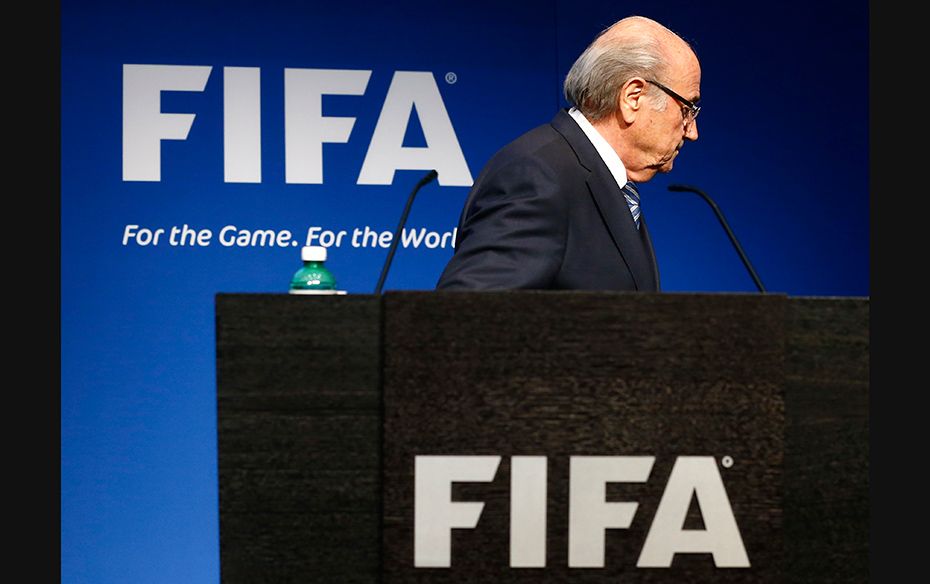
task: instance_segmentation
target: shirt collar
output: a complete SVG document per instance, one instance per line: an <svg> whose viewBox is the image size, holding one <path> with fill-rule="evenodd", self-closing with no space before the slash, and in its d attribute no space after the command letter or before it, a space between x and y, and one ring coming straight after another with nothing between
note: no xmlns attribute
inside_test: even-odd
<svg viewBox="0 0 930 584"><path fill-rule="evenodd" d="M621 160L614 149L610 146L606 140L576 107L572 107L568 112L588 138L606 165L620 188L624 187L628 181L626 170Z"/></svg>

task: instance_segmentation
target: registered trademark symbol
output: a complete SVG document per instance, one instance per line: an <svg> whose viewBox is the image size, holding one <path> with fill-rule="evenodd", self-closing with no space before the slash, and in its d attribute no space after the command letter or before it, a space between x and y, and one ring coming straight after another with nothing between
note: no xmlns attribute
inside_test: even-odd
<svg viewBox="0 0 930 584"><path fill-rule="evenodd" d="M445 76L445 81L449 84L455 84L457 81L457 77L456 73L452 72L448 72Z"/></svg>
<svg viewBox="0 0 930 584"><path fill-rule="evenodd" d="M729 456L725 456L721 459L721 463L724 468L730 468L732 467L734 463L733 459Z"/></svg>

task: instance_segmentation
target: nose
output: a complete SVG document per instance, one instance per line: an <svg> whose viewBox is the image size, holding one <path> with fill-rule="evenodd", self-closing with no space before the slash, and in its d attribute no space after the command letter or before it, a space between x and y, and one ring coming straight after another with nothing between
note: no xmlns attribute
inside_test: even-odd
<svg viewBox="0 0 930 584"><path fill-rule="evenodd" d="M692 119L690 123L686 128L684 137L690 141L694 141L698 139L698 132L696 119Z"/></svg>

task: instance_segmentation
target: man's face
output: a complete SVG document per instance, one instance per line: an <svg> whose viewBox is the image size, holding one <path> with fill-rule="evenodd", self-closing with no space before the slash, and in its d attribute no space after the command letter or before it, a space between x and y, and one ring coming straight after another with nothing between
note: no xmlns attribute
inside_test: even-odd
<svg viewBox="0 0 930 584"><path fill-rule="evenodd" d="M660 101L665 100L665 110L657 111L648 106L645 113L644 126L639 134L640 138L638 146L643 172L650 178L658 172L670 172L678 153L686 140L693 141L698 138L697 122L692 117L688 107L680 100L658 86L652 85L651 90ZM660 81L668 90L693 103L700 99L700 67L696 59L692 55L670 69L672 73L668 78Z"/></svg>

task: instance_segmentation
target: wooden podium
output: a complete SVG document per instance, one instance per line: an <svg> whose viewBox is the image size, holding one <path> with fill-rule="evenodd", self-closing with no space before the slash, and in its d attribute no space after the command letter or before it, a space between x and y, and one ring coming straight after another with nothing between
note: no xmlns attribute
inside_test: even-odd
<svg viewBox="0 0 930 584"><path fill-rule="evenodd" d="M297 297L284 294L220 294L216 297L218 446L221 578L224 583L364 582L868 582L869 491L868 474L869 301L861 298L803 298L749 294L665 294L504 291L500 292L395 292L383 296Z"/></svg>

